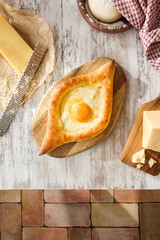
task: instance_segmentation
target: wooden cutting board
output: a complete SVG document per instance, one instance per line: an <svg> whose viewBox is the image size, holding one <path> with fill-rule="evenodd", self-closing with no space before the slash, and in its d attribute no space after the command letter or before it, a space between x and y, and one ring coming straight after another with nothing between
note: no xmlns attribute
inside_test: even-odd
<svg viewBox="0 0 160 240"><path fill-rule="evenodd" d="M127 141L121 156L121 161L126 164L136 168L136 164L131 162L131 161L133 154L141 150L142 148L142 143L143 123L143 111L149 111L160 110L160 96L154 100L150 102L143 104L139 109L134 122ZM146 163L151 157L156 160L157 160L157 162L151 169L148 164L147 162L140 170L154 176L158 175L160 172L160 153L150 150L146 150Z"/></svg>
<svg viewBox="0 0 160 240"><path fill-rule="evenodd" d="M74 155L92 147L104 140L111 132L116 123L122 108L126 93L126 80L125 76L121 67L116 63L116 68L114 82L114 87L113 108L110 122L107 128L99 135L91 139L83 141L71 143L68 143L59 147L53 151L48 154L48 155L59 158L68 157ZM88 73L94 71L111 60L108 58L97 58L93 60L72 71L55 82L50 88L45 95L41 101L39 106L35 114L32 125L32 131L33 137L38 145L40 147L45 134L47 125L47 110L50 100L53 89L56 85L68 79L68 78Z"/></svg>

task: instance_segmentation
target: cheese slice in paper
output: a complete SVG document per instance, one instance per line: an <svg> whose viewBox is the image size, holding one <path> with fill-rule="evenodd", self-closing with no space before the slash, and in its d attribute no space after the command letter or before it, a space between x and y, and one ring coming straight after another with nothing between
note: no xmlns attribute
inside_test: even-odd
<svg viewBox="0 0 160 240"><path fill-rule="evenodd" d="M33 51L30 47L22 38L16 31L0 13L0 52L8 62L8 63L12 65L19 74L22 75L27 64L32 55Z"/></svg>

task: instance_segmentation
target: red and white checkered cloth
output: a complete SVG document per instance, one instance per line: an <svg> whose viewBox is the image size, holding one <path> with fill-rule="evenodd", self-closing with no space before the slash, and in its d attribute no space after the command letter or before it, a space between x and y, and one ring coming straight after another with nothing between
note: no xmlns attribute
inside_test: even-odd
<svg viewBox="0 0 160 240"><path fill-rule="evenodd" d="M141 38L147 60L152 64L152 66L158 70L160 70L160 0L111 0L112 5L131 23L134 27L140 30L140 38Z"/></svg>

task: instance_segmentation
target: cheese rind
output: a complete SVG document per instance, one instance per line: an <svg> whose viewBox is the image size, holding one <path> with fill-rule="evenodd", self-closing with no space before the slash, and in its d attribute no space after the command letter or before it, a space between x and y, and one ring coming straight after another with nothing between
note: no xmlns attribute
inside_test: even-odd
<svg viewBox="0 0 160 240"><path fill-rule="evenodd" d="M33 52L33 51L28 45L21 37L16 31L7 21L0 13L0 52L5 58L16 70L21 76L23 72Z"/></svg>
<svg viewBox="0 0 160 240"><path fill-rule="evenodd" d="M144 111L143 114L143 140L142 147L146 149L150 149L155 151L160 152L160 111Z"/></svg>
<svg viewBox="0 0 160 240"><path fill-rule="evenodd" d="M132 162L135 163L140 163L145 164L145 149L142 149L142 150L134 154L132 158Z"/></svg>

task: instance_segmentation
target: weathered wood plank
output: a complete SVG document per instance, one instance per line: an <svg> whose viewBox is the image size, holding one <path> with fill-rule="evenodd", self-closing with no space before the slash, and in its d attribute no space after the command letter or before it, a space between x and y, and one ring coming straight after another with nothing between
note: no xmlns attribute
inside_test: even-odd
<svg viewBox="0 0 160 240"><path fill-rule="evenodd" d="M61 188L127 188L144 188L156 189L160 188L160 176L153 177L127 166L120 162L120 156L126 141L137 111L140 105L153 99L159 94L160 84L160 74L149 65L145 58L141 42L139 38L138 31L134 29L124 33L116 35L109 35L99 32L91 28L82 18L77 8L76 1L64 0L30 0L26 1L22 0L7 0L7 2L15 6L42 16L51 26L55 38L56 54L56 61L55 70L52 80L45 83L21 108L16 115L15 119L5 137L0 139L0 188L52 188L56 189ZM116 126L110 136L102 143L78 155L65 159L53 159L48 156L38 157L38 148L34 142L31 135L31 128L33 116L38 105L44 94L52 83L59 78L73 69L96 57L103 57L105 56L115 59L124 69L128 82L128 89L126 101L119 119Z"/></svg>

